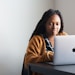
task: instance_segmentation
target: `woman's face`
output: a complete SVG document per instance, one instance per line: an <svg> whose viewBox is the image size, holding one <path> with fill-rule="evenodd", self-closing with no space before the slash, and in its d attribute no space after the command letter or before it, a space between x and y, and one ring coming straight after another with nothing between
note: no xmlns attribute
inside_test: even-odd
<svg viewBox="0 0 75 75"><path fill-rule="evenodd" d="M56 14L52 16L51 16L46 23L46 34L49 36L53 35L53 36L57 35L60 30L61 26L61 22L60 17Z"/></svg>

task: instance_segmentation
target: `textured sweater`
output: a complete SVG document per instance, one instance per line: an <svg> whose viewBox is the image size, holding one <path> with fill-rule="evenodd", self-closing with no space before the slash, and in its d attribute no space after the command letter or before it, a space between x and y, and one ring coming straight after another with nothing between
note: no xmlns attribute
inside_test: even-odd
<svg viewBox="0 0 75 75"><path fill-rule="evenodd" d="M52 58L53 52L52 51L48 52L46 49L46 44L44 39L43 36L38 35L34 35L30 41L29 42L26 52L25 56L24 61L25 68L27 68L29 63L34 63L43 62L52 61L54 59ZM64 32L59 34L57 34L61 36L62 35L66 35L68 34ZM47 55L48 55L49 53L50 57L49 59ZM35 74L34 73L34 75L35 75Z"/></svg>

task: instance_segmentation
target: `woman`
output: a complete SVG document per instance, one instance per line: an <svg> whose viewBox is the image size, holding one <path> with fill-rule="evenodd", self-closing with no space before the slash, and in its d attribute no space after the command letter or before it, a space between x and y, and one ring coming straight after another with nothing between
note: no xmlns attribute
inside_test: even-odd
<svg viewBox="0 0 75 75"><path fill-rule="evenodd" d="M61 35L59 36L63 35L67 35L68 34L64 32L63 29L64 28L62 15L61 14L59 10L56 10L50 9L46 11L43 15L41 19L38 23L29 41L28 48L27 48L24 60L24 64L26 69L28 68L28 63L33 63L44 62L53 61L54 47L54 36ZM35 72L34 75L37 75Z"/></svg>

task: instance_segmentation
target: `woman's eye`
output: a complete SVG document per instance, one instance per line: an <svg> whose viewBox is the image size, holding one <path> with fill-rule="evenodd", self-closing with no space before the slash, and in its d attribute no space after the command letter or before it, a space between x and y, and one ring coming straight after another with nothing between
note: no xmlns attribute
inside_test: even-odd
<svg viewBox="0 0 75 75"><path fill-rule="evenodd" d="M57 22L56 25L59 25Z"/></svg>
<svg viewBox="0 0 75 75"><path fill-rule="evenodd" d="M53 25L53 23L49 23L49 25Z"/></svg>

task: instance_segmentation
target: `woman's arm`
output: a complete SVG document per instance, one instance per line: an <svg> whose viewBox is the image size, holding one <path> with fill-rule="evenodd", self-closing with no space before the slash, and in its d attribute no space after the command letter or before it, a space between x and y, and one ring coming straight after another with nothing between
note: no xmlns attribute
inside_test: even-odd
<svg viewBox="0 0 75 75"><path fill-rule="evenodd" d="M25 57L25 66L29 65L28 64L28 63L32 63L43 62L52 61L53 57L53 52L49 51L46 51L45 49L46 47L44 39L40 36L34 36L29 42L27 50Z"/></svg>

